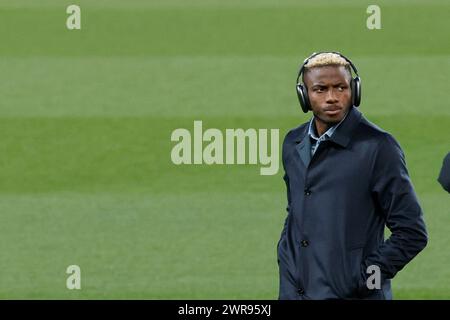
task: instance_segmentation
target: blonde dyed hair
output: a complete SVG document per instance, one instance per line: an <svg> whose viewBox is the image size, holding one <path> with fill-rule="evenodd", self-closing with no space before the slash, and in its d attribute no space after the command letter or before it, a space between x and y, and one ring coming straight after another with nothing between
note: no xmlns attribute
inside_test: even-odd
<svg viewBox="0 0 450 320"><path fill-rule="evenodd" d="M307 64L304 65L305 69L310 69L316 67L320 67L332 65L337 66L345 66L346 68L350 68L350 65L348 61L336 53L327 52L325 53L321 53L315 56L309 60Z"/></svg>

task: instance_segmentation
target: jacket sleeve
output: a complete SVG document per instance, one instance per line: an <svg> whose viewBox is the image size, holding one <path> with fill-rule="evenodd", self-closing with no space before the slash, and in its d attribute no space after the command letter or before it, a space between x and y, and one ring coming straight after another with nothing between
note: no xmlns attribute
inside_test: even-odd
<svg viewBox="0 0 450 320"><path fill-rule="evenodd" d="M447 192L450 192L450 153L448 153L443 162L443 166L442 166L438 180L438 181Z"/></svg>
<svg viewBox="0 0 450 320"><path fill-rule="evenodd" d="M292 130L286 134L286 135L283 142L282 151L282 163L284 171L285 172L283 178L284 181L286 186L287 199L287 203L286 207L287 215L285 219L283 228L281 233L280 240L278 243L277 247L284 236L286 232L286 228L291 204L291 197L289 183L289 178L287 174L286 165L285 166L287 149L286 145Z"/></svg>
<svg viewBox="0 0 450 320"><path fill-rule="evenodd" d="M391 279L427 245L428 237L422 211L409 177L403 152L395 139L390 135L386 133L378 148L374 161L371 182L373 197L383 214L387 226L391 232L390 237L373 252L369 253L364 260L361 267L361 279L359 284L360 290L367 291L366 280L369 275L366 272L368 266L372 265L379 266L381 273L381 283L386 279Z"/></svg>

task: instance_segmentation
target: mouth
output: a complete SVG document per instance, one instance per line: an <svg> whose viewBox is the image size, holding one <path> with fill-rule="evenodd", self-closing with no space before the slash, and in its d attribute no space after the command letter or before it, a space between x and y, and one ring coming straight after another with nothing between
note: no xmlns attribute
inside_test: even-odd
<svg viewBox="0 0 450 320"><path fill-rule="evenodd" d="M337 106L331 106L329 107L328 107L324 109L324 113L330 116L334 116L340 113L342 109L343 108L341 108Z"/></svg>

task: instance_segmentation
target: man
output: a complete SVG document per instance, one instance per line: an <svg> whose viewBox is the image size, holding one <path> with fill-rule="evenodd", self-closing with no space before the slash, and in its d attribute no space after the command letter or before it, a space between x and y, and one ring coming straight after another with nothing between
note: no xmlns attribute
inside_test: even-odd
<svg viewBox="0 0 450 320"><path fill-rule="evenodd" d="M287 133L283 145L284 179L287 187L288 213L278 245L278 260L280 275L279 299L392 299L390 280L427 245L427 234L420 207L407 172L403 153L399 145L393 137L364 118L356 108L359 104L361 90L359 77L352 78L351 68L357 73L351 61L338 53L318 53L306 60L299 73L303 75L303 84L296 85L303 111L312 110L314 118ZM390 239L384 240L384 229L386 225L391 231Z"/></svg>
<svg viewBox="0 0 450 320"><path fill-rule="evenodd" d="M450 192L450 152L449 152L444 159L442 168L441 169L438 179L438 181L444 189L448 192Z"/></svg>

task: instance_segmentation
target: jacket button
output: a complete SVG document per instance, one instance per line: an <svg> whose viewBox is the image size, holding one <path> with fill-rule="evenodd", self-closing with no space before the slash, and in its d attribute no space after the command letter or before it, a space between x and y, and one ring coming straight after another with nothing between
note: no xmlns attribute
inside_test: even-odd
<svg viewBox="0 0 450 320"><path fill-rule="evenodd" d="M302 248L303 247L307 247L309 244L308 240L302 240L301 243Z"/></svg>
<svg viewBox="0 0 450 320"><path fill-rule="evenodd" d="M305 294L304 293L304 289L303 288L299 288L298 290L298 294L301 295Z"/></svg>
<svg viewBox="0 0 450 320"><path fill-rule="evenodd" d="M304 192L305 195L307 196L311 195L311 190L309 189L305 189Z"/></svg>

